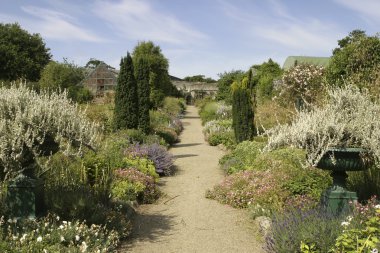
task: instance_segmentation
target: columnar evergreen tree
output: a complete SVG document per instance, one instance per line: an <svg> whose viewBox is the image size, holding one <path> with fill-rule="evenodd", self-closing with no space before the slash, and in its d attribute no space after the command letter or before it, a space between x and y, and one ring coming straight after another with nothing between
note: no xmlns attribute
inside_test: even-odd
<svg viewBox="0 0 380 253"><path fill-rule="evenodd" d="M115 107L114 112L115 126L117 129L124 128L129 128L129 129L138 127L138 120L139 116L138 103L137 82L134 75L134 68L132 58L128 52L127 57L122 58L120 65L120 71L118 79L118 83L116 88L115 99Z"/></svg>
<svg viewBox="0 0 380 253"><path fill-rule="evenodd" d="M150 96L149 73L149 64L146 59L142 57L137 60L136 69L136 75L138 90L138 105L139 113L138 128L142 130L143 132L148 133L150 129L150 119L149 115L150 103Z"/></svg>
<svg viewBox="0 0 380 253"><path fill-rule="evenodd" d="M252 103L249 89L246 85L248 82L247 78L244 78L242 82L235 82L232 86L232 91L233 95L232 97L233 101L232 106L233 121L233 125L236 141L239 143L246 140L250 140L255 135L254 118L254 113L252 107Z"/></svg>

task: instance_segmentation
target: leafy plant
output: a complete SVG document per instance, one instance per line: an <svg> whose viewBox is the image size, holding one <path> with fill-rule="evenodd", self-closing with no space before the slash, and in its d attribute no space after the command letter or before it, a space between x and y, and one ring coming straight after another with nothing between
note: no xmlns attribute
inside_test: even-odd
<svg viewBox="0 0 380 253"><path fill-rule="evenodd" d="M153 162L147 158L143 157L136 156L132 154L129 155L123 159L123 167L126 168L134 168L146 175L148 175L152 177L156 180L158 180L159 176L156 172L156 170Z"/></svg>
<svg viewBox="0 0 380 253"><path fill-rule="evenodd" d="M345 228L342 233L336 240L334 247L334 252L345 252L349 253L360 252L376 252L380 247L380 207L379 202L376 198L374 195L365 205L355 202L352 215L348 216L341 224Z"/></svg>

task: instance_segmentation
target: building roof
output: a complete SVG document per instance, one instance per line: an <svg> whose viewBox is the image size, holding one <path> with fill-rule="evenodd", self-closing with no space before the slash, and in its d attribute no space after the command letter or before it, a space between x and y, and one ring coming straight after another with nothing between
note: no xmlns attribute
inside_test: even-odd
<svg viewBox="0 0 380 253"><path fill-rule="evenodd" d="M171 81L183 81L183 80L177 77L170 75L169 76Z"/></svg>
<svg viewBox="0 0 380 253"><path fill-rule="evenodd" d="M298 64L305 63L323 66L325 67L329 64L330 58L331 57L319 57L301 56L288 56L283 65L283 69L286 70L287 70Z"/></svg>

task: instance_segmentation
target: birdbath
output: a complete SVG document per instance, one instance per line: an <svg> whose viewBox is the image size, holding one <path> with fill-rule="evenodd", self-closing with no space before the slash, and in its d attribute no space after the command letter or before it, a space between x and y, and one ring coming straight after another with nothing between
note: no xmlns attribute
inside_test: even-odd
<svg viewBox="0 0 380 253"><path fill-rule="evenodd" d="M321 198L322 206L326 208L329 212L337 215L344 211L349 210L349 202L356 202L358 198L356 192L348 191L346 187L346 179L348 176L346 171L362 171L368 168L372 164L369 160L364 158L368 151L361 148L329 148L318 163L316 167L322 169L332 171L331 175L333 179L333 185L323 193Z"/></svg>

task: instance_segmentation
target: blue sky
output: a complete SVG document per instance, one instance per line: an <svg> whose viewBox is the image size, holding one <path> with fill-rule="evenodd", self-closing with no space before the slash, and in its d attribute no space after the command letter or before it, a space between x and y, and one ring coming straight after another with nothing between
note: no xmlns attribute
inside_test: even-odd
<svg viewBox="0 0 380 253"><path fill-rule="evenodd" d="M259 64L271 58L282 65L286 57L291 55L312 56L330 56L333 48L337 47L337 41L355 29L363 29L371 36L380 31L380 0L374 0L211 0L46 0L0 0L0 22L5 23L17 22L25 29L32 33L40 33L49 48L55 60L62 61L64 57L82 67L91 58L96 58L118 68L121 57L126 55L127 51L131 52L138 41L149 40L160 46L164 55L169 59L171 75L181 77L200 74L217 79L218 73L235 69L247 70L252 64Z"/></svg>

